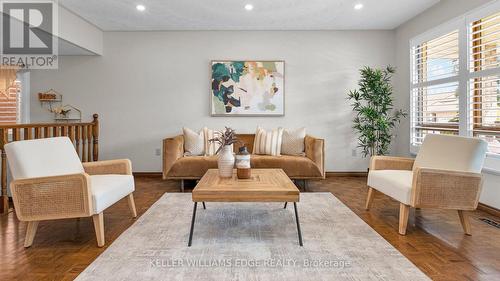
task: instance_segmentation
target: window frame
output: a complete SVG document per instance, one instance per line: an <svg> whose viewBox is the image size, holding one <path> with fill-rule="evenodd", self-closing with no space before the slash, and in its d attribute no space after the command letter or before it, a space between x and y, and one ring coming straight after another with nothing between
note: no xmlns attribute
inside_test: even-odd
<svg viewBox="0 0 500 281"><path fill-rule="evenodd" d="M410 74L410 130L409 134L410 140L410 153L414 155L418 154L419 146L413 143L413 137L415 130L414 118L416 113L413 107L413 90L419 87L436 85L458 81L459 111L459 122L458 135L463 136L473 136L474 132L473 115L471 108L471 104L470 83L471 79L483 77L489 75L500 75L500 67L473 72L470 71L470 64L471 48L469 48L469 40L472 36L468 25L493 14L500 12L500 1L495 1L481 6L476 9L425 32L410 39L409 44ZM412 54L414 47L425 42L432 40L449 33L458 29L459 65L458 75L451 77L424 82L414 83L414 62ZM488 153L485 165L485 169L491 171L500 172L500 154Z"/></svg>

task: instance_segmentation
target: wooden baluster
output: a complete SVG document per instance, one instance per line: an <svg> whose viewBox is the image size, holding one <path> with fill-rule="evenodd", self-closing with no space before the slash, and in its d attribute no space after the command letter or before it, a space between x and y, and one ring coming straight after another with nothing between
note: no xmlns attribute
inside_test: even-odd
<svg viewBox="0 0 500 281"><path fill-rule="evenodd" d="M75 127L73 126L69 126L68 129L68 136L70 139L73 144L75 140Z"/></svg>
<svg viewBox="0 0 500 281"><path fill-rule="evenodd" d="M92 130L93 138L93 161L98 161L99 151L98 145L99 135L99 125L98 114L94 114L93 117L93 132Z"/></svg>
<svg viewBox="0 0 500 281"><path fill-rule="evenodd" d="M88 153L87 158L90 163L92 160L92 146L93 148L92 141L92 135L93 130L92 125L88 125L87 128L87 138L88 146L87 151Z"/></svg>
<svg viewBox="0 0 500 281"><path fill-rule="evenodd" d="M8 143L8 129L0 129L0 139L1 161L1 174L0 178L1 188L1 194L0 207L1 212L5 214L8 213L9 208L9 204L7 190L7 163L6 154L4 149L4 145Z"/></svg>
<svg viewBox="0 0 500 281"><path fill-rule="evenodd" d="M24 128L24 138L25 140L29 140L33 139L33 128Z"/></svg>
<svg viewBox="0 0 500 281"><path fill-rule="evenodd" d="M60 135L60 131L58 126L56 126L52 128L53 133L52 134L53 137L59 137Z"/></svg>
<svg viewBox="0 0 500 281"><path fill-rule="evenodd" d="M68 126L62 126L61 129L61 135L67 137L68 135Z"/></svg>
<svg viewBox="0 0 500 281"><path fill-rule="evenodd" d="M82 126L82 133L81 138L82 136L82 162L86 162L88 161L87 156L87 126Z"/></svg>
<svg viewBox="0 0 500 281"><path fill-rule="evenodd" d="M78 156L79 154L80 159L82 159L82 157L80 151L80 143L81 135L80 131L81 127L80 126L76 126L75 129L75 146Z"/></svg>
<svg viewBox="0 0 500 281"><path fill-rule="evenodd" d="M50 132L49 127L44 127L44 134L43 138L49 138L50 136Z"/></svg>
<svg viewBox="0 0 500 281"><path fill-rule="evenodd" d="M42 137L42 132L41 128L37 127L35 127L35 139L41 139Z"/></svg>
<svg viewBox="0 0 500 281"><path fill-rule="evenodd" d="M17 141L21 139L20 133L20 129L16 128L13 128L12 131L12 135L13 141Z"/></svg>

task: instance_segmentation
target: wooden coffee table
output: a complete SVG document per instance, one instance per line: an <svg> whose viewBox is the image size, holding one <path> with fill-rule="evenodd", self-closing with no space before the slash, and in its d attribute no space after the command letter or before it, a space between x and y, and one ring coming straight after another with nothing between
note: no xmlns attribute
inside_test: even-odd
<svg viewBox="0 0 500 281"><path fill-rule="evenodd" d="M251 169L252 177L249 179L238 179L236 175L236 171L233 172L232 178L220 178L217 169L209 169L201 179L192 192L192 199L194 203L188 246L191 246L198 201L202 202L205 209L205 202L285 202L285 209L288 202L293 202L298 233L299 245L303 247L302 237L297 208L297 202L299 202L300 192L293 182L291 181L282 169Z"/></svg>

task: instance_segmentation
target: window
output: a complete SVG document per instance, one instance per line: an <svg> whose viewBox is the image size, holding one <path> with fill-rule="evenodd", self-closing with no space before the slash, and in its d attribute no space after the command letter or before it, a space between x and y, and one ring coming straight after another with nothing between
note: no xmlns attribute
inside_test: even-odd
<svg viewBox="0 0 500 281"><path fill-rule="evenodd" d="M500 2L490 5L415 38L411 42L411 147L415 148L419 146L426 134L449 134L480 137L488 142L489 154L500 155Z"/></svg>
<svg viewBox="0 0 500 281"><path fill-rule="evenodd" d="M469 88L470 90L470 98L473 135L487 141L489 145L489 152L500 155L500 53L500 12L473 22L469 24L470 39L470 71L471 75Z"/></svg>
<svg viewBox="0 0 500 281"><path fill-rule="evenodd" d="M458 93L459 79L459 52L458 47L459 43L458 34L458 30L454 30L431 40L427 40L412 47L412 62L413 60L411 104L412 110L411 120L413 132L412 133L412 144L419 145L422 141L426 134L459 134L459 97Z"/></svg>

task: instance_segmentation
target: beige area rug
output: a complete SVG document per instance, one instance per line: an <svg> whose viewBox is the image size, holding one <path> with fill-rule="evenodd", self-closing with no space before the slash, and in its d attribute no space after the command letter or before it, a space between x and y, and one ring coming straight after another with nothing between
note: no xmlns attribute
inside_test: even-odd
<svg viewBox="0 0 500 281"><path fill-rule="evenodd" d="M193 246L187 247L193 205L190 194L168 193L161 198L88 267L75 280L273 280L430 280L420 270L335 197L329 193L303 193L298 207L305 247L299 247L293 205L289 204L286 210L281 203L207 203L206 211L198 204L193 241Z"/></svg>

